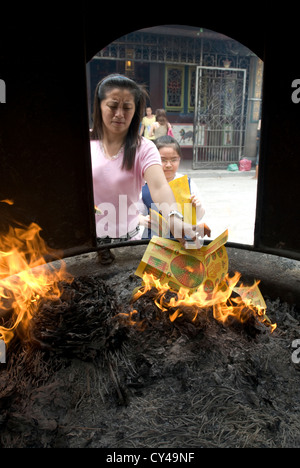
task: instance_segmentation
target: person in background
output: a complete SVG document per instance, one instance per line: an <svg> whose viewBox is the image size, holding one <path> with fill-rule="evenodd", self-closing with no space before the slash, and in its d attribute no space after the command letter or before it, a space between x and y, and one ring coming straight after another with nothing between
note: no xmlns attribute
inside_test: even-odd
<svg viewBox="0 0 300 468"><path fill-rule="evenodd" d="M144 136L145 138L153 140L154 138L154 136L149 137L149 131L151 127L151 125L155 122L156 118L154 114L152 113L152 109L151 107L147 107L146 110L146 114L143 118L141 124L140 132L140 136Z"/></svg>
<svg viewBox="0 0 300 468"><path fill-rule="evenodd" d="M173 136L172 128L170 123L168 122L165 110L163 109L157 109L156 112L156 122L153 123L150 128L149 132L149 136L156 140L157 139L162 136L168 135Z"/></svg>
<svg viewBox="0 0 300 468"><path fill-rule="evenodd" d="M168 222L170 230L181 243L185 244L185 234L196 242L200 241L197 229L183 222L183 217L179 211L173 208L177 206L172 190L167 182L162 168L160 155L154 143L139 135L139 128L146 104L147 94L143 87L124 75L114 74L106 77L99 82L95 89L93 123L90 145L93 183L94 204L99 214L95 214L97 237L99 243L110 243L116 240L129 240L139 236L139 218L138 203L142 185L147 182L154 203L164 203L164 210L163 215ZM99 261L104 264L110 264L115 258L109 248L98 251Z"/></svg>
<svg viewBox="0 0 300 468"><path fill-rule="evenodd" d="M183 176L183 174L178 172L180 162L182 155L180 146L176 139L167 135L157 139L155 143L160 153L163 170L168 183L175 179ZM142 205L140 217L140 223L145 229L143 236L143 238L151 238L151 224L149 211L153 202L147 182L142 188L141 199L142 197ZM192 205L196 207L196 212L198 228L203 230L204 234L210 236L211 232L207 225L203 223L200 225L200 220L204 217L205 212L197 186L192 179L188 178L190 188Z"/></svg>

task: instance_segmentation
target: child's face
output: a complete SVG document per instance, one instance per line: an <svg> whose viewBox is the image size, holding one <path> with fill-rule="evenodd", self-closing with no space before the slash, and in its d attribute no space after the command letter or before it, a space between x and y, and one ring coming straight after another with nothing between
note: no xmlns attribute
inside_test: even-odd
<svg viewBox="0 0 300 468"><path fill-rule="evenodd" d="M178 154L172 146L168 146L170 147L163 147L159 149L159 150L161 157L162 165L166 178L168 182L174 179L176 173L178 169L180 162L180 158Z"/></svg>

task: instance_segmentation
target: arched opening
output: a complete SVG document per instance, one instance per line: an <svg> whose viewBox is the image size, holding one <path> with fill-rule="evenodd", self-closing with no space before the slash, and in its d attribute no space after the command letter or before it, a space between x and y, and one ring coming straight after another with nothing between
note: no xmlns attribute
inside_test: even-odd
<svg viewBox="0 0 300 468"><path fill-rule="evenodd" d="M89 116L91 125L94 89L99 80L110 73L122 73L147 86L150 98L149 104L154 112L156 108L164 108L172 125L175 138L179 141L183 155L179 172L186 173L195 180L204 199L207 221L211 224L213 238L217 237L224 229L229 228L229 241L240 244L253 245L255 221L257 180L256 173L262 92L263 62L255 53L235 40L220 33L199 27L167 25L138 30L117 39L98 52L87 64L87 72ZM246 159L244 166L239 162Z"/></svg>

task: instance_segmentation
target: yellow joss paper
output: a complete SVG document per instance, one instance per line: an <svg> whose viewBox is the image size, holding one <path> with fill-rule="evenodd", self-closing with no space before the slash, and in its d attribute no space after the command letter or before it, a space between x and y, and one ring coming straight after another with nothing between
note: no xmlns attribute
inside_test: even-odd
<svg viewBox="0 0 300 468"><path fill-rule="evenodd" d="M196 225L197 221L196 214L196 207L192 205L191 200L190 186L189 185L188 178L185 174L185 176L172 180L169 184L173 192L176 202L184 217L184 221L188 224ZM156 210L150 209L149 211L151 223L151 229L152 235L156 235L160 237L170 237L169 226L165 218L158 212Z"/></svg>
<svg viewBox="0 0 300 468"><path fill-rule="evenodd" d="M149 213L150 213L151 231L153 235L156 235L160 237L169 237L170 232L169 231L169 227L167 222L165 218L158 212L150 208Z"/></svg>
<svg viewBox="0 0 300 468"><path fill-rule="evenodd" d="M251 286L237 286L233 288L233 291L238 294L246 305L253 306L260 310L261 315L263 315L266 320L271 323L271 321L266 313L267 306L259 288L257 281Z"/></svg>
<svg viewBox="0 0 300 468"><path fill-rule="evenodd" d="M233 288L233 291L240 295L244 303L247 304L252 305L259 308L260 309L266 310L267 307L263 297L258 287L258 286L257 282L256 284L255 282L253 286L242 286Z"/></svg>
<svg viewBox="0 0 300 468"><path fill-rule="evenodd" d="M195 249L189 250L184 249L179 242L154 236L151 240L135 273L139 277L143 278L144 273L152 274L155 279L159 279L161 284L167 284L172 290L177 290L181 287L188 289L192 292L196 290L199 286L203 284L205 291L209 294L223 280L228 271L228 256L224 245L228 238L228 232L227 230L208 245L199 250Z"/></svg>
<svg viewBox="0 0 300 468"><path fill-rule="evenodd" d="M196 219L196 208L192 204L190 199L191 195L189 183L187 175L175 179L169 182L169 184L173 192L176 201L181 207L183 216L186 223L196 225L197 220Z"/></svg>

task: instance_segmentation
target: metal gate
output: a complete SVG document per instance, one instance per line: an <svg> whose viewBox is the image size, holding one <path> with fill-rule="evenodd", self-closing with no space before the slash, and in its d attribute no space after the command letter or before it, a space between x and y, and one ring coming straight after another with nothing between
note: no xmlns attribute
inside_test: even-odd
<svg viewBox="0 0 300 468"><path fill-rule="evenodd" d="M246 80L246 69L213 67L198 66L196 72L196 90L193 141L193 168L222 168L226 167L231 163L236 163L241 159L244 145L245 129L245 102Z"/></svg>

